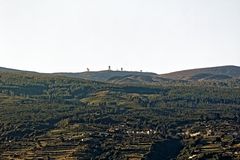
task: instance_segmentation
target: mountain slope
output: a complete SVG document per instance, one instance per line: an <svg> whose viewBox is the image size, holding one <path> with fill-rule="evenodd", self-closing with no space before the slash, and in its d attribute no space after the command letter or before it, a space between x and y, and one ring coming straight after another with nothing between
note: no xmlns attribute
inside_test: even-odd
<svg viewBox="0 0 240 160"><path fill-rule="evenodd" d="M188 80L192 81L207 80L217 80L222 81L220 80L240 79L240 67L236 66L221 66L219 67L202 68L186 70L164 74L159 75L155 73L149 72L145 72L123 71L110 71L106 70L102 71L87 72L71 73L59 73L47 74L54 76L58 75L59 76L63 76L73 78L83 79L87 80L96 81L106 82L120 84L154 84L167 82L167 83L173 80ZM17 70L18 69L12 69L1 67L0 68L0 73L15 73L34 74L38 74L37 72Z"/></svg>
<svg viewBox="0 0 240 160"><path fill-rule="evenodd" d="M204 68L194 69L179 71L166 74L162 74L161 76L167 78L181 80L222 80L234 78L240 78L240 67L236 66L218 66L220 67L216 67Z"/></svg>
<svg viewBox="0 0 240 160"><path fill-rule="evenodd" d="M125 76L121 77L122 76L113 77L107 80L107 82L119 84L154 84L164 82L168 82L171 80L164 78L163 78L158 75L129 75Z"/></svg>
<svg viewBox="0 0 240 160"><path fill-rule="evenodd" d="M94 71L96 72L91 72L73 73L55 73L56 75L60 75L73 78L79 78L91 80L98 81L107 81L115 77L122 78L126 76L157 76L157 74L149 72L140 72L122 71Z"/></svg>
<svg viewBox="0 0 240 160"><path fill-rule="evenodd" d="M16 69L1 67L0 68L0 72L11 73L29 73L34 74L32 73L37 73L39 72L32 71L28 71Z"/></svg>
<svg viewBox="0 0 240 160"><path fill-rule="evenodd" d="M12 69L8 68L0 67L0 72L20 72L22 70Z"/></svg>

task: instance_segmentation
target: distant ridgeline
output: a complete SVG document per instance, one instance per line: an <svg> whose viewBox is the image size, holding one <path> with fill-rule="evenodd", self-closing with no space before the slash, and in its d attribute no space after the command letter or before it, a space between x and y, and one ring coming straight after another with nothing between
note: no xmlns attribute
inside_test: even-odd
<svg viewBox="0 0 240 160"><path fill-rule="evenodd" d="M195 69L182 71L165 74L157 75L159 74L148 72L141 72L119 71L113 71L109 70L105 71L86 72L78 73L56 73L56 75L61 75L74 78L79 78L97 81L101 81L115 83L121 83L119 84L126 83L155 83L167 81L177 80L200 81L204 80L209 81L221 81L235 79L239 79L240 77L240 67L234 66L220 66L222 67L203 68L199 69Z"/></svg>
<svg viewBox="0 0 240 160"><path fill-rule="evenodd" d="M227 66L223 67L219 67L184 71L161 75L158 75L154 73L144 72L111 71L88 72L78 73L62 73L46 74L8 69L6 68L0 68L0 92L8 95L27 96L52 101L68 101L73 103L77 103L81 102L76 98L83 98L97 99L96 102L101 101L98 96L108 96L113 93L130 94L138 94L139 101L146 106L154 104L166 104L170 103L174 104L180 102L178 105L187 103L187 106L195 106L200 103L215 104L215 103L234 104L239 104L239 87L240 81L238 78L240 74L240 70L239 67L231 66ZM155 96L146 96L151 94ZM122 101L129 101L125 99Z"/></svg>

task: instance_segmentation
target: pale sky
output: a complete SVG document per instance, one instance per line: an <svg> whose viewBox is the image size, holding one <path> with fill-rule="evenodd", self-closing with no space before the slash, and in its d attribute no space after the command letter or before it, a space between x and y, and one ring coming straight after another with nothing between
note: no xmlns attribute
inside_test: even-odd
<svg viewBox="0 0 240 160"><path fill-rule="evenodd" d="M119 69L122 67L126 70L139 70L163 73L179 70L202 67L226 65L236 65L240 66L240 0L0 0L0 66L5 67L42 72L78 72L85 71L87 67L91 70L100 70L107 69L107 65L111 65L113 69Z"/></svg>

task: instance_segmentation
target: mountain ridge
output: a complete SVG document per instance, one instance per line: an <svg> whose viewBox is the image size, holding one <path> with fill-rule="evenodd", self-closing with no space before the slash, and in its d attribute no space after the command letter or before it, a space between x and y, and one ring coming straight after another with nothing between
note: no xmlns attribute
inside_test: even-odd
<svg viewBox="0 0 240 160"><path fill-rule="evenodd" d="M216 77L215 79L217 80L229 79L234 78L240 78L240 67L232 65L227 65L225 66L220 66L212 67L200 68L184 70L173 72L168 73L164 74L159 74L163 77L178 80L205 80L214 79ZM198 76L199 76L199 78L195 78ZM200 76L201 75L203 76Z"/></svg>
<svg viewBox="0 0 240 160"><path fill-rule="evenodd" d="M107 81L112 78L115 77L122 77L131 75L132 76L148 75L149 76L157 76L157 74L155 73L149 72L145 72L127 71L116 71L108 70L105 70L101 71L92 71L88 72L70 73L53 73L57 75L65 76L73 78L79 78L91 80L98 81Z"/></svg>
<svg viewBox="0 0 240 160"><path fill-rule="evenodd" d="M213 80L220 80L240 79L240 67L232 65L227 65L225 66L221 66L202 68L191 69L178 71L164 74L159 74L151 72L124 71L103 70L101 71L78 72L65 72L51 73L47 73L49 75L62 76L73 78L84 79L86 80L97 81L112 83L118 83L122 84L126 83L133 84L140 83L144 84L165 82L169 81L178 80L197 81L206 80L210 81ZM26 71L15 69L0 67L0 72L23 73L42 73L31 71ZM47 74L45 73L43 73L42 74Z"/></svg>

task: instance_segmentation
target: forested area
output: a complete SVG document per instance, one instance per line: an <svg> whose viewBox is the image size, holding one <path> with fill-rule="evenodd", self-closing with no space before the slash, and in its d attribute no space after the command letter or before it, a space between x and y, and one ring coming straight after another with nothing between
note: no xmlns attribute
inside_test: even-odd
<svg viewBox="0 0 240 160"><path fill-rule="evenodd" d="M204 156L217 159L225 156L234 159L239 159L240 142L236 142L240 136L239 130L240 114L240 80L188 82L190 81L170 81L166 83L138 85L118 84L107 83L70 78L48 74L28 73L7 73L1 72L0 78L0 159L32 159L36 158L49 159L90 159L125 159L129 158L150 159L148 158L155 155L152 152L158 143L169 141L179 143L181 140L182 146L178 145L179 154L178 159L184 159L194 155L193 159L204 159ZM200 149L206 144L214 142L219 136L221 141L216 143L215 149ZM212 126L212 141L208 140L203 136ZM221 136L226 133L231 133L229 142L221 139L227 139ZM221 146L223 142L229 145L229 150L225 150ZM201 131L201 134L195 137L190 135ZM228 128L236 128L233 130Z"/></svg>

